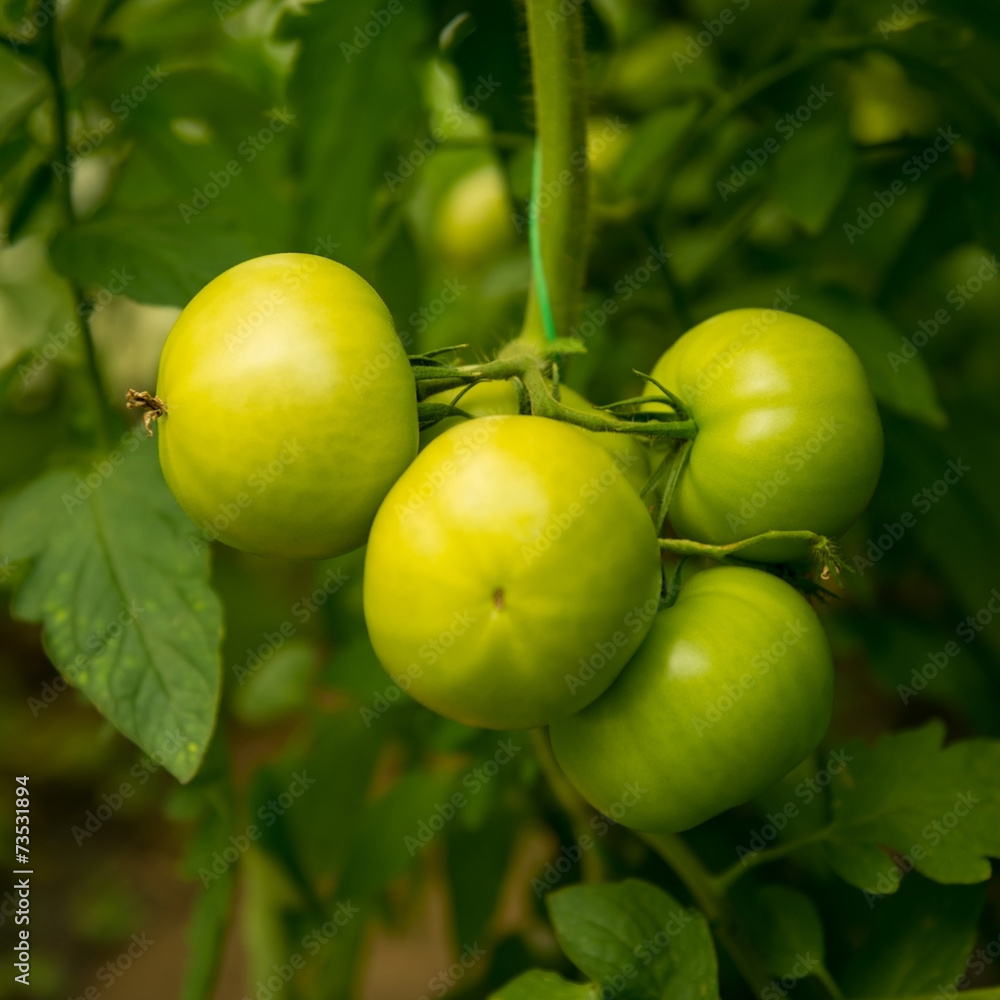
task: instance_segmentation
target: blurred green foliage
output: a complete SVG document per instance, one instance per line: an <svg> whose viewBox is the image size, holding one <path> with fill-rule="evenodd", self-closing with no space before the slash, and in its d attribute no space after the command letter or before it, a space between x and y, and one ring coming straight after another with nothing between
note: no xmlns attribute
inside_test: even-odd
<svg viewBox="0 0 1000 1000"><path fill-rule="evenodd" d="M188 922L186 953L160 974L187 1000L245 995L301 955L283 996L330 1000L373 989L368 958L376 929L410 927L428 892L444 891L447 948L482 945L488 954L454 985L453 996L483 997L534 965L550 969L504 989L502 997L591 996L557 945L598 981L615 960L580 914L681 905L645 881L551 897L552 932L532 882L580 833L545 784L527 734L510 736L523 751L473 792L465 779L493 755L498 737L433 717L389 683L364 636L360 553L324 565L272 564L216 546L212 562L164 490L144 437L128 433L122 390L154 386L156 356L176 309L224 268L256 254L292 250L327 254L361 272L383 295L411 352L462 343L483 357L518 331L529 278L526 217L532 150L531 91L522 13L514 2L434 0L3 0L0 14L0 589L13 596L0 628L0 743L10 770L32 775L36 882L35 995L56 998L105 986L97 971L143 929ZM885 473L869 510L842 543L855 570L825 614L839 664L837 707L826 750L939 718L951 739L1000 736L1000 628L988 606L1000 587L1000 279L1000 8L988 0L594 0L586 5L592 209L588 279L573 330L588 352L571 358L566 380L598 403L633 395L661 352L692 323L734 305L789 309L831 325L863 358L887 428ZM892 898L862 894L866 881L912 831L890 819L828 855L818 846L741 880L733 896L782 992L820 997L830 975L848 996L904 996L998 982L994 950L968 958L1000 932L996 889L939 884L913 872ZM790 801L798 807L776 843L857 811L864 788L800 792L822 768L820 756L762 798L703 825L688 841L718 871ZM883 798L909 790L916 831L972 779L996 809L995 743L962 743L969 765L943 773L935 746L913 754L897 741L874 752L898 757ZM592 853L607 876L644 878L687 900L685 889L642 840L607 824ZM631 996L703 995L714 955L708 935L668 961ZM160 597L137 630L95 640L131 593L154 585ZM985 876L991 835L984 810L971 872L925 867L926 875L960 883ZM45 621L45 652L65 672L85 652L83 676L69 676L139 749L119 737L49 665L36 626ZM424 975L401 965L394 996L437 992ZM125 784L134 792L93 832L84 819ZM175 724L186 738L164 761L182 787L149 756ZM60 501L78 477L98 476L76 512ZM171 722L148 678L161 668L172 686ZM722 996L744 990L730 960L719 952ZM154 958L137 960L129 995L160 995L137 985ZM824 964L797 973L798 940ZM468 804L446 820L441 805L464 787ZM90 558L105 525L119 545ZM217 651L218 617L209 581L222 603L226 637ZM654 248L669 256L662 270L644 266ZM9 844L13 820L2 809L0 835ZM555 884L578 880L583 856Z"/></svg>

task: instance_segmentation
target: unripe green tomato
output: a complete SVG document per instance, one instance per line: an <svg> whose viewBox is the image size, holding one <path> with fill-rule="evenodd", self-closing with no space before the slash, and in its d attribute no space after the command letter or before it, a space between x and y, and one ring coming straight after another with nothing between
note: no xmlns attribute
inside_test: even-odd
<svg viewBox="0 0 1000 1000"><path fill-rule="evenodd" d="M483 166L462 177L442 199L436 226L438 245L443 256L453 264L462 267L476 267L512 243L514 234L511 218L511 206L505 178L499 167L491 163Z"/></svg>
<svg viewBox="0 0 1000 1000"><path fill-rule="evenodd" d="M561 422L532 416L496 416L462 422L431 442L390 491L378 513L367 548L364 581L364 611L370 639L381 663L399 686L428 708L468 725L499 729L536 727L572 713L598 697L616 677L648 630L661 588L660 552L650 517L615 459L577 430Z"/></svg>
<svg viewBox="0 0 1000 1000"><path fill-rule="evenodd" d="M649 450L636 436L611 432L595 432L580 428L582 432L624 464L626 478L638 492L644 486L651 472ZM493 415L514 415L519 412L517 393L510 381L489 381L476 384L464 394L456 405L474 417ZM583 396L566 386L560 386L560 401L568 407L583 413L602 412ZM420 433L423 446L448 429L464 421L463 417L449 417ZM461 391L452 389L427 397L426 402L451 403Z"/></svg>
<svg viewBox="0 0 1000 1000"><path fill-rule="evenodd" d="M760 793L812 752L826 730L831 713L833 676L831 654L821 623L807 601L788 584L763 571L741 567L724 567L699 573L683 586L675 606L660 612L642 646L609 690L581 713L551 725L554 754L576 788L596 808L644 832L675 832L687 829Z"/></svg>
<svg viewBox="0 0 1000 1000"><path fill-rule="evenodd" d="M876 404L860 360L847 343L823 325L789 313L763 309L742 309L721 313L686 332L657 362L652 377L681 398L696 422L698 432L671 504L669 518L678 536L712 544L725 544L771 530L806 530L833 537L841 535L865 508L877 484L883 458L883 434ZM747 558L771 561L795 560L808 554L808 542L775 541L758 544L739 553ZM647 395L659 391L647 384Z"/></svg>
<svg viewBox="0 0 1000 1000"><path fill-rule="evenodd" d="M184 309L167 338L160 361L157 394L167 407L158 424L160 460L167 483L182 507L207 536L255 554L291 558L323 558L341 554L363 545L380 502L416 453L418 434L414 378L386 307L372 287L350 269L320 256L288 253L260 257L235 266L207 284Z"/></svg>

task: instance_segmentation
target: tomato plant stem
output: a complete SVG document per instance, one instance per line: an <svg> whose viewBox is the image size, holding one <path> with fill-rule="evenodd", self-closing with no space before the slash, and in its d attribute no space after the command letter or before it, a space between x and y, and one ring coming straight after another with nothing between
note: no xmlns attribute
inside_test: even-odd
<svg viewBox="0 0 1000 1000"><path fill-rule="evenodd" d="M102 443L107 444L115 432L114 419L100 366L88 315L89 307L83 291L75 281L69 280L80 330L86 368L97 408L98 430ZM57 20L51 17L47 30L44 61L53 89L54 144L58 159L69 146L68 118L69 112L57 34ZM62 211L64 226L72 229L76 221L71 192L71 171L63 171L56 174L55 183L57 198Z"/></svg>
<svg viewBox="0 0 1000 1000"><path fill-rule="evenodd" d="M513 353L482 364L455 367L420 365L414 368L414 374L421 387L423 397L453 388L461 388L474 381L520 379L529 395L532 414L566 422L590 431L632 434L652 439L691 439L697 434L697 428L693 420L662 414L659 419L639 420L624 419L606 410L584 412L570 408L556 399L547 376L551 374L551 360L529 353Z"/></svg>
<svg viewBox="0 0 1000 1000"><path fill-rule="evenodd" d="M579 4L567 4L562 0L527 0L526 9L534 94L535 116L541 175L528 212L537 220L541 244L541 259L548 286L554 325L559 337L568 335L586 267L586 228L588 207L585 72L582 16ZM522 336L537 342L545 341L545 333L537 283L532 281Z"/></svg>
<svg viewBox="0 0 1000 1000"><path fill-rule="evenodd" d="M593 842L594 838L589 832L592 812L563 774L553 754L547 732L543 729L532 729L530 734L536 759L558 803L568 815L578 846L585 842L585 836ZM590 850L581 850L581 870L584 882L601 882L608 876L599 852L595 847Z"/></svg>
<svg viewBox="0 0 1000 1000"><path fill-rule="evenodd" d="M752 854L737 862L713 878L713 883L718 891L725 892L746 872L760 865L779 860L804 848L823 841L829 836L832 827L825 827L810 834L778 846Z"/></svg>
<svg viewBox="0 0 1000 1000"><path fill-rule="evenodd" d="M772 983L767 969L745 939L734 918L724 893L720 892L716 882L697 856L679 835L667 834L640 834L641 838L665 861L687 887L699 908L703 911L714 932L747 984L760 998Z"/></svg>
<svg viewBox="0 0 1000 1000"><path fill-rule="evenodd" d="M723 545L717 545L684 539L660 539L661 550L679 555L708 557L720 561L737 554L742 550L762 542L781 540L811 542L815 550L825 552L831 543L827 537L807 530L792 530L788 531L773 530Z"/></svg>

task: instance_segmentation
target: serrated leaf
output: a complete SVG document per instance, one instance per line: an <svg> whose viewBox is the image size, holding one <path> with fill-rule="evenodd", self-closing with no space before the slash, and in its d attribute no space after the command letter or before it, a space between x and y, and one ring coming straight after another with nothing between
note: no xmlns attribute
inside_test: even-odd
<svg viewBox="0 0 1000 1000"><path fill-rule="evenodd" d="M922 728L884 736L873 748L853 747L847 751L855 757L834 780L832 800L834 818L826 843L828 861L845 880L871 894L889 894L897 890L901 875L889 852L895 852L904 862L937 882L967 884L985 881L991 875L990 857L1000 857L1000 790L995 779L1000 767L1000 741L983 739L961 741L942 749L944 725L935 720Z"/></svg>
<svg viewBox="0 0 1000 1000"><path fill-rule="evenodd" d="M569 982L555 972L535 969L524 973L490 996L489 1000L597 1000L599 993L591 984L586 983L582 984Z"/></svg>
<svg viewBox="0 0 1000 1000"><path fill-rule="evenodd" d="M743 905L746 915L744 923L750 941L767 965L769 971L780 977L800 978L804 967L801 956L808 956L821 962L825 961L824 932L819 913L813 901L801 892L784 886L772 885L757 890Z"/></svg>
<svg viewBox="0 0 1000 1000"><path fill-rule="evenodd" d="M155 448L128 432L117 450L82 473L60 469L38 478L9 502L0 521L0 559L32 559L32 566L12 605L18 617L43 623L46 648L53 662L123 734L166 766L183 783L197 772L214 727L221 682L220 644L222 632L220 604L210 587L207 546L195 543L195 529L168 492L157 463Z"/></svg>
<svg viewBox="0 0 1000 1000"><path fill-rule="evenodd" d="M845 290L831 289L820 293L802 294L792 310L827 326L846 340L862 361L873 391L880 403L903 415L935 427L944 427L946 417L939 403L931 376L921 355L904 358L900 353L904 346L902 335L884 315L871 305Z"/></svg>
<svg viewBox="0 0 1000 1000"><path fill-rule="evenodd" d="M718 968L708 923L700 912L686 909L662 889L635 878L617 883L573 886L547 895L546 900L558 941L569 958L598 986L611 988L617 996L639 1000L707 1000L718 998Z"/></svg>
<svg viewBox="0 0 1000 1000"><path fill-rule="evenodd" d="M59 234L53 242L51 253L54 264L61 272L84 286L104 286L116 279L136 301L152 304L183 306L209 281L228 268L255 255L253 239L238 226L221 221L221 215L195 220L196 224L186 225L179 213L160 211L145 213L110 209L99 213L89 220Z"/></svg>
<svg viewBox="0 0 1000 1000"><path fill-rule="evenodd" d="M985 888L978 886L941 886L917 876L905 881L896 895L878 902L867 923L867 937L852 953L849 963L838 978L846 996L862 997L896 997L936 993L965 971L966 961L975 944L979 917L985 898Z"/></svg>

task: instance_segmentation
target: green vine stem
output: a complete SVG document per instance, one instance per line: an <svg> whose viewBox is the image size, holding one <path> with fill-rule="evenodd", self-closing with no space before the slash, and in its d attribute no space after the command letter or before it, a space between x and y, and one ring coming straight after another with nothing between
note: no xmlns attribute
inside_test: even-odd
<svg viewBox="0 0 1000 1000"><path fill-rule="evenodd" d="M543 269L547 280L553 323L558 336L565 336L571 324L585 273L588 199L586 143L585 67L581 5L560 0L527 0L526 7L540 164L540 179L528 214L537 216ZM544 342L546 336L537 283L532 281L522 336L535 342Z"/></svg>
<svg viewBox="0 0 1000 1000"><path fill-rule="evenodd" d="M759 998L763 995L773 981L766 967L744 938L735 921L726 897L718 891L710 874L695 854L679 835L639 834L640 838L650 846L681 879L704 914L716 935L747 984Z"/></svg>
<svg viewBox="0 0 1000 1000"><path fill-rule="evenodd" d="M771 530L731 543L718 545L683 539L660 539L659 543L662 551L681 556L700 556L720 561L724 561L737 555L741 551L762 542L775 541L804 541L810 543L812 557L822 568L821 578L828 580L831 574L837 576L846 567L841 558L833 541L827 537L808 530Z"/></svg>
<svg viewBox="0 0 1000 1000"><path fill-rule="evenodd" d="M532 729L530 733L534 751L540 767L558 803L567 814L578 844L587 836L594 840L594 836L589 833L592 813L563 774L556 762L546 729ZM608 873L596 845L590 850L582 850L580 862L583 881L594 884L606 880Z"/></svg>
<svg viewBox="0 0 1000 1000"><path fill-rule="evenodd" d="M88 314L89 308L83 291L75 281L69 280L80 330L85 364L98 412L98 428L102 443L107 444L115 434L114 415L101 370ZM49 75L53 92L54 146L59 153L69 148L68 121L69 111L58 37L58 20L52 17L46 28L43 62ZM70 186L71 174L67 171L56 177L54 183L65 226L72 229L76 222Z"/></svg>
<svg viewBox="0 0 1000 1000"><path fill-rule="evenodd" d="M833 826L828 826L802 837L772 848L757 852L735 863L727 869L712 878L713 885L718 892L725 892L748 871L761 865L776 861L807 847L814 845L828 839L833 830Z"/></svg>
<svg viewBox="0 0 1000 1000"><path fill-rule="evenodd" d="M450 389L463 387L474 381L519 379L524 385L529 397L533 414L563 421L591 431L630 434L655 439L689 439L696 435L697 429L693 419L682 419L667 413L645 420L629 420L606 411L581 412L566 406L555 398L546 375L551 373L553 363L542 356L531 353L518 353L524 346L523 339L510 354L482 364L454 367L420 364L413 369L422 397Z"/></svg>

